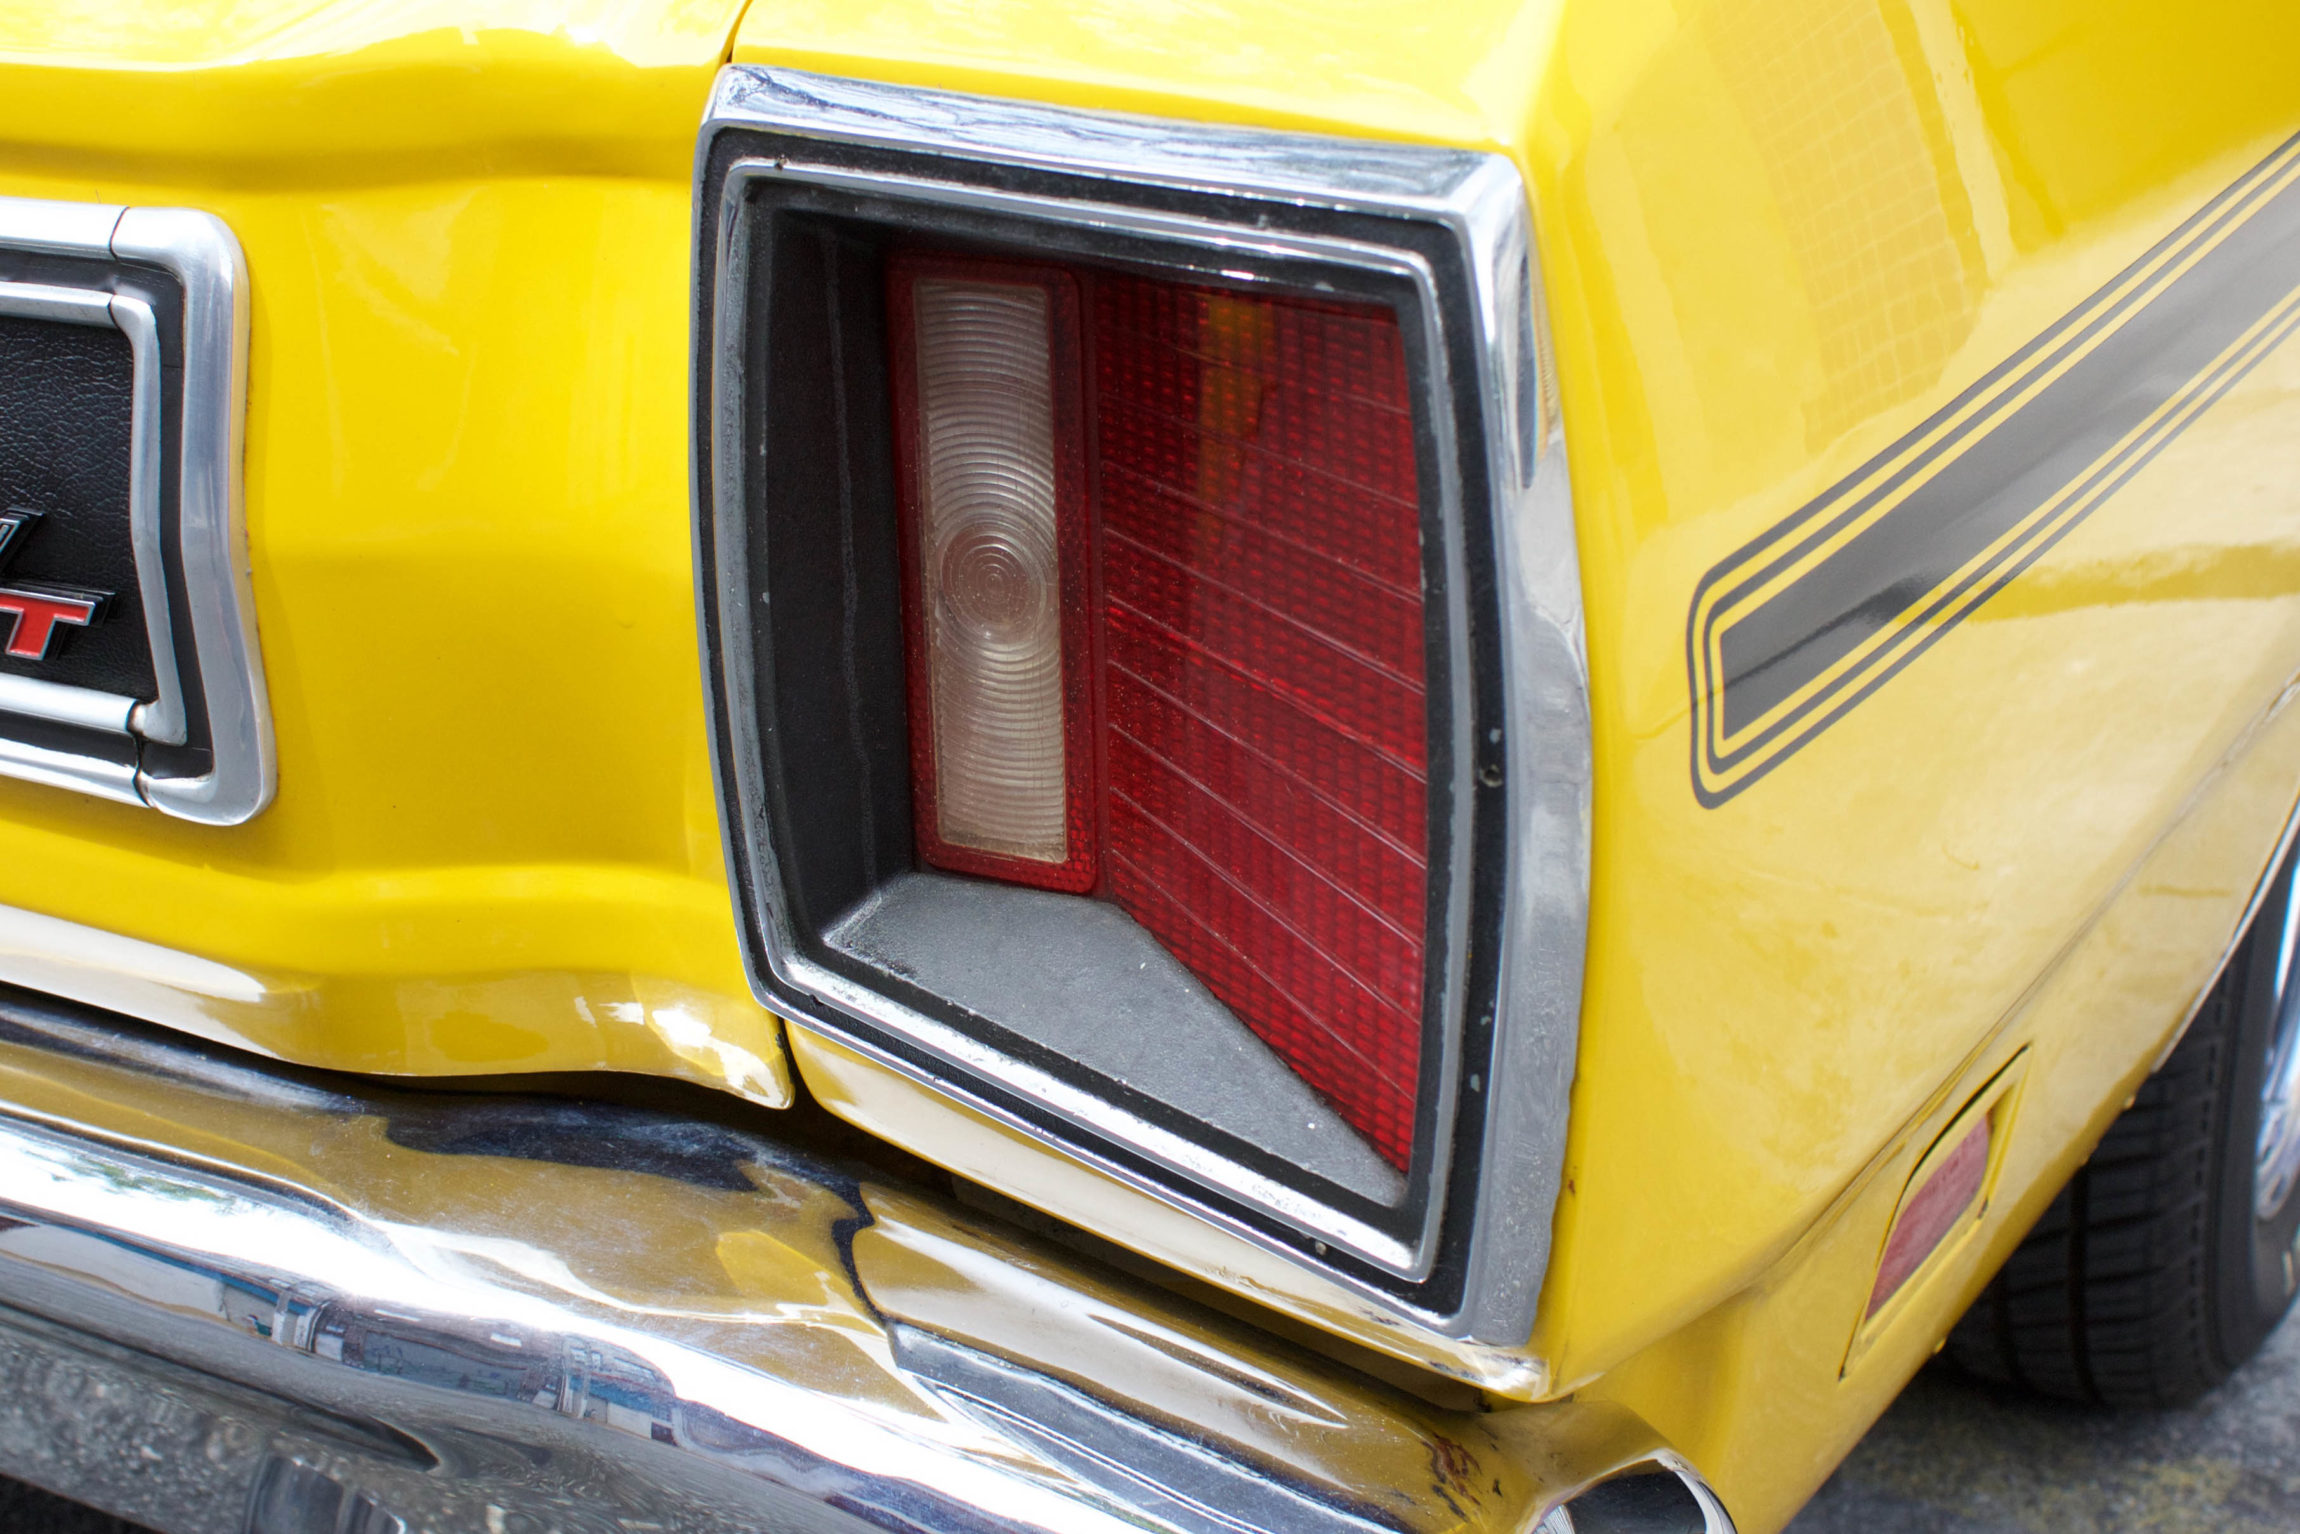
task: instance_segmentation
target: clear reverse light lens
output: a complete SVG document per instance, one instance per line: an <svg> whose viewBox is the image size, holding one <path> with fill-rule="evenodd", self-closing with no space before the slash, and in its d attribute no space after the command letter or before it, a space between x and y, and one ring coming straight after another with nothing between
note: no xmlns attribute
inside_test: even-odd
<svg viewBox="0 0 2300 1534"><path fill-rule="evenodd" d="M925 607L922 636L933 727L934 814L940 841L959 847L1057 865L1068 861L1062 598L1048 292L1040 286L920 276L913 289L919 468L918 567Z"/></svg>

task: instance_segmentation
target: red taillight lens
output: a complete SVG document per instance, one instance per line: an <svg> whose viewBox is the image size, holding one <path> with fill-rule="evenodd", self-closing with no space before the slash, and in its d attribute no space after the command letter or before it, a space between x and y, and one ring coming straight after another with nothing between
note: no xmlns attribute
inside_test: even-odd
<svg viewBox="0 0 2300 1534"><path fill-rule="evenodd" d="M1418 476L1404 350L1388 309L1283 299L1108 273L1074 272L1090 363L1068 379L1062 330L1049 327L1045 368L1002 368L1071 390L1089 497L1056 500L1057 544L1076 536L1086 550L1068 594L1099 588L1089 620L1062 627L1063 665L1091 681L1067 716L1100 750L1070 749L1064 787L1047 787L1045 727L974 720L991 695L954 691L932 614L953 598L936 562L938 456L959 451L938 437L937 341L929 317L951 265L906 258L893 267L898 426L906 461L906 553L921 859L930 865L1100 893L1130 912L1396 1166L1410 1161L1419 1073L1427 890L1425 673ZM1060 867L1088 869L1086 883L1057 883L1050 856L954 844L954 758L1011 750L1002 770L1031 782L1038 825L1060 804L1071 839ZM1003 508L987 515L1004 527L1039 515L1036 487L1066 451L1009 422L970 434L974 478ZM973 281L1033 292L1073 292L1035 268L966 264ZM1005 396L1004 417L1033 419L1030 388L1008 381L979 397Z"/></svg>
<svg viewBox="0 0 2300 1534"><path fill-rule="evenodd" d="M1417 477L1404 356L1390 313L1283 301L1129 278L1095 281L1092 306L1106 660L1109 892L1399 1167L1410 1158L1419 1060L1426 881L1424 660Z"/></svg>

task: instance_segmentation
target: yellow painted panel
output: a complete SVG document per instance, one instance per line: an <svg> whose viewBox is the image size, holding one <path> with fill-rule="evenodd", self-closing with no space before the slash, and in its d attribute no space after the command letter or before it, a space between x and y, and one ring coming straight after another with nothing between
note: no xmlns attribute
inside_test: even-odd
<svg viewBox="0 0 2300 1534"><path fill-rule="evenodd" d="M0 6L0 194L204 207L226 219L245 247L253 288L246 505L257 613L279 742L279 798L248 826L219 831L15 782L0 783L0 964L6 976L314 1064L430 1073L636 1069L687 1075L780 1103L790 1089L778 1022L748 996L726 888L695 653L687 477L687 345L693 137L739 6L736 0L682 5L278 3Z"/></svg>
<svg viewBox="0 0 2300 1534"><path fill-rule="evenodd" d="M1976 1245L1964 1281L1918 1297L1841 1383L1837 1376L1900 1184L1935 1115L2024 1041L2036 1048L1986 1257L2000 1257L2091 1142L2193 998L2269 851L2300 774L2286 742L2231 823L2197 835L2177 880L2133 872L2300 670L2300 352L2285 344L2012 585L1769 774L1713 809L1692 794L1686 624L1702 574L1900 438L2085 298L2300 126L2300 87L2260 60L2300 47L2300 21L2283 7L2054 7L2003 0L1722 0L1633 19L1594 5L1571 9L1530 141L1576 478L1597 729L1596 899L1568 1185L1537 1344L1565 1386L1593 1379L1678 1435L1753 1529L1784 1521L1914 1369L1988 1270Z"/></svg>
<svg viewBox="0 0 2300 1534"><path fill-rule="evenodd" d="M954 6L928 0L754 0L741 23L734 58L881 80L1084 107L1497 148L1514 142L1538 74L1535 67L1562 8L1557 0L1468 0L1440 7L1367 0L984 0Z"/></svg>
<svg viewBox="0 0 2300 1534"><path fill-rule="evenodd" d="M710 76L722 57L742 0L303 0L123 0L11 0L0 8L0 140L11 172L168 181L182 189L330 187L467 173L634 174L684 181Z"/></svg>
<svg viewBox="0 0 2300 1534"><path fill-rule="evenodd" d="M2133 0L1490 0L1413 8L1387 0L755 0L734 38L740 58L1049 101L1501 149L1526 169L1540 227L1576 482L1597 733L1596 906L1570 1169L1534 1366L1487 1358L1490 1381L1601 1382L1677 1435L1758 1531L1784 1518L1930 1343L1913 1321L1835 1378L1907 1155L1992 1051L2033 1045L2030 1083L2000 1178L2009 1210L2034 1210L2177 1018L2257 868L2285 781L2265 783L2162 885L2133 874L2300 664L2300 362L2280 351L2002 595L1778 770L1716 809L1692 794L1685 624L1699 578L2010 356L2300 124L2300 12L2268 2L2181 9ZM0 794L0 966L44 952L51 990L176 998L175 1021L317 1063L391 1070L656 1068L782 1093L773 1022L745 998L702 731L687 528L688 183L694 132L736 3L74 4L0 3L0 193L196 205L222 214L247 246L255 301L247 515L282 758L280 800L249 827L217 832L9 783Z"/></svg>
<svg viewBox="0 0 2300 1534"><path fill-rule="evenodd" d="M1744 1530L1777 1529L1856 1443L2059 1189L2145 1075L2211 977L2253 890L2256 868L2290 812L2300 771L2300 710L2287 702L2210 775L2195 805L2132 873L2102 915L1874 1161L1857 1172L1821 1222L1730 1299L1610 1370L1583 1394L1630 1403L1715 1478ZM1977 1237L1950 1252L1848 1361L1844 1341L1860 1320L1893 1210L1910 1172L1955 1111L2029 1040L1989 1200Z"/></svg>
<svg viewBox="0 0 2300 1534"><path fill-rule="evenodd" d="M1598 733L1597 893L1569 1196L1543 1331L1565 1380L1604 1368L1657 1327L1698 1314L1792 1240L2051 963L2300 662L2300 587L2279 577L2293 525L2300 359L2282 350L2001 596L1757 786L1715 810L1700 807L1687 782L1686 611L1702 571L1852 470L2073 306L2300 123L2300 91L2238 60L2290 17L2240 8L2183 35L2181 70L2226 60L2234 90L2165 114L2144 155L2120 139L2093 140L2040 181L2071 213L2049 238L2011 218L1996 155L2029 125L1979 85L1991 65L1972 37L2022 6L1731 0L1689 9L1660 45L1625 56L1597 7L1572 13L1562 55L1629 66L1571 78L1590 128L1574 158L1537 164L1577 476ZM2127 19L2087 9L2061 26L2063 93L2047 114L2130 105Z"/></svg>

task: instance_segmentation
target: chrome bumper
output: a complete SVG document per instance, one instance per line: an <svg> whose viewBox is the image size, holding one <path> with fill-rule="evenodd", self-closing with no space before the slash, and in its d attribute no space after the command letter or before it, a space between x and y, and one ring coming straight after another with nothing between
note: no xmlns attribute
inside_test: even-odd
<svg viewBox="0 0 2300 1534"><path fill-rule="evenodd" d="M17 997L0 1003L0 1470L173 1534L409 1534L416 1530L1184 1530L1727 1530L1723 1512L1689 1470L1630 1415L1591 1404L1448 1412L934 1197L743 1132L652 1110L522 1096L406 1091L266 1066L94 1014Z"/></svg>

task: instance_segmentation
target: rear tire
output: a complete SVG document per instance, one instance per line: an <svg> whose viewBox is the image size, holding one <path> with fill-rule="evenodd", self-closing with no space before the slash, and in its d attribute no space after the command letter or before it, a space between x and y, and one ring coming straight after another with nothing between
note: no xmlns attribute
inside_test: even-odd
<svg viewBox="0 0 2300 1534"><path fill-rule="evenodd" d="M2177 1048L2146 1084L1950 1335L1948 1353L1969 1374L2056 1398L2106 1406L2162 1407L2187 1403L2219 1384L2261 1346L2293 1301L2300 1200L2284 1170L2300 1149L2300 903L2289 856L2247 932Z"/></svg>

